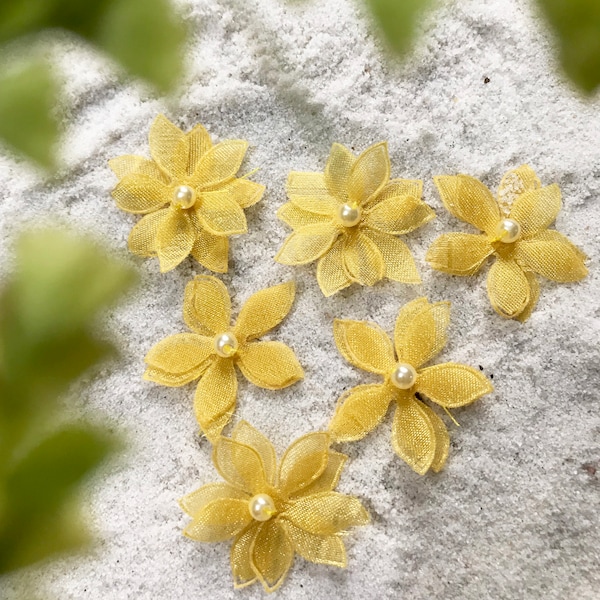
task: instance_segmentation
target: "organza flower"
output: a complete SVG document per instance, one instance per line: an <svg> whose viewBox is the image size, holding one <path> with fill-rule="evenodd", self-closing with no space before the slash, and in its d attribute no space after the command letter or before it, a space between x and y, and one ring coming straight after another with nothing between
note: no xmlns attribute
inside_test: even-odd
<svg viewBox="0 0 600 600"><path fill-rule="evenodd" d="M210 441L215 441L230 419L236 404L237 386L236 365L248 381L262 388L275 390L289 386L303 378L304 373L293 351L281 341L256 341L283 320L291 308L295 294L295 284L291 282L280 284L260 291L251 296L241 308L235 325L231 325L231 301L225 285L213 276L198 276L186 285L183 312L184 321L192 332L171 335L155 345L144 358L148 365L143 378L166 386L181 386L200 378L195 394L194 407L196 418L202 430Z"/></svg>
<svg viewBox="0 0 600 600"><path fill-rule="evenodd" d="M349 527L364 525L370 521L368 515L358 499L334 492L347 457L330 449L330 435L318 432L306 435L293 442L284 454L278 469L275 452L271 441L243 420L234 429L231 439L222 437L215 444L212 457L215 467L226 482L206 485L180 500L181 508L194 519L183 532L188 537L199 542L216 542L233 539L230 558L235 588L245 587L259 580L269 593L280 587L292 565L295 553L312 562L341 567L346 567L346 554L342 536Z"/></svg>
<svg viewBox="0 0 600 600"><path fill-rule="evenodd" d="M158 257L161 272L172 270L191 254L201 265L212 271L222 273L228 270L228 236L247 232L247 224L243 209L259 201L265 190L264 186L244 178L235 178L247 151L248 143L242 140L226 140L213 146L208 133L200 124L186 135L163 115L159 115L152 125L149 136L150 150L153 160L137 156L123 156L109 161L110 166L120 180L112 193L118 207L130 213L146 215L132 228L128 243L131 253L147 257Z"/></svg>
<svg viewBox="0 0 600 600"><path fill-rule="evenodd" d="M499 188L497 202L487 187L472 177L464 175L436 177L435 181L444 204L451 214L481 230L484 234L451 233L442 235L434 241L427 253L427 259L433 268L454 275L472 275L480 269L490 255L495 255L495 260L487 276L487 290L492 307L501 316L525 321L531 314L539 298L539 285L536 274L561 283L579 281L587 275L586 256L564 236L557 231L548 229L561 210L561 192L557 184L541 188L541 182L529 166L524 165L505 174Z"/></svg>
<svg viewBox="0 0 600 600"><path fill-rule="evenodd" d="M291 172L287 182L287 193L290 201L278 209L278 217L295 230L286 240L274 260L289 265L307 264L318 259L317 280L324 294L330 296L354 283L371 286L385 277L400 282L415 284L421 281L409 248L397 236L415 230L435 217L435 213L421 200L423 182L416 180L390 179L390 164L386 142L382 142L368 148L357 158L343 145L333 144L324 173Z"/></svg>
<svg viewBox="0 0 600 600"><path fill-rule="evenodd" d="M392 444L395 452L419 474L425 474L430 468L436 472L441 470L447 459L449 447L449 435L443 420L416 395L423 396L446 409L465 406L494 390L485 376L469 366L455 363L438 364L428 367L422 367L441 351L447 341L446 332L449 321L450 304L446 302L429 303L426 298L419 298L405 305L399 312L394 330L394 344L380 327L371 323L337 319L334 323L334 335L337 347L346 360L356 367L384 377L383 383L360 385L346 392L340 399L329 429L335 441L346 442L362 439L384 419L392 400L396 405L392 428Z"/></svg>

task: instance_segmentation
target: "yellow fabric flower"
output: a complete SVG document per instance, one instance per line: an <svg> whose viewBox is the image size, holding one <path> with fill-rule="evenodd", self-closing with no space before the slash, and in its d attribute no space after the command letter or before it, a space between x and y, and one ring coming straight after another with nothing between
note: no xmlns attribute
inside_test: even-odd
<svg viewBox="0 0 600 600"><path fill-rule="evenodd" d="M496 257L487 277L488 296L495 311L503 317L525 321L530 315L539 298L539 285L536 274L561 283L579 281L589 273L584 263L586 256L563 235L548 228L554 221L561 208L561 192L557 184L541 188L541 182L529 166L524 165L507 173L500 184L497 202L487 187L472 177L464 175L436 177L435 181L444 204L451 214L481 230L484 234L448 233L437 238L428 250L427 259L433 268L450 274L467 276L475 274L492 254Z"/></svg>
<svg viewBox="0 0 600 600"><path fill-rule="evenodd" d="M371 286L385 277L396 281L413 284L421 282L412 256L406 244L396 236L415 230L435 217L435 213L421 200L423 182L416 180L390 179L390 166L387 145L384 141L368 148L357 158L343 145L333 144L324 173L291 172L287 182L287 193L290 201L278 209L278 217L295 230L286 240L274 260L289 265L307 264L318 259L317 280L325 296L330 296L354 283Z"/></svg>
<svg viewBox="0 0 600 600"><path fill-rule="evenodd" d="M213 276L198 276L186 286L183 311L184 320L192 333L175 334L166 338L154 346L144 358L148 365L143 378L163 385L173 387L185 385L201 377L195 393L194 408L197 421L209 440L215 441L230 419L236 404L237 386L236 365L248 381L262 388L275 390L289 386L303 378L304 373L293 351L281 341L256 341L283 320L291 308L295 294L295 284L291 282L280 284L257 292L248 299L240 311L235 325L230 325L231 313L230 297L224 284Z"/></svg>
<svg viewBox="0 0 600 600"><path fill-rule="evenodd" d="M295 553L312 562L341 567L346 567L346 556L342 533L350 527L364 525L370 521L368 515L358 499L334 492L347 457L330 449L330 436L326 433L311 433L296 440L285 452L278 470L275 451L270 441L247 422L243 421L234 428L231 439L222 436L214 446L212 458L216 468L226 482L209 484L186 496L180 502L182 509L194 519L183 532L188 537L199 542L216 542L233 539L230 558L235 588L245 587L259 580L269 593L280 587L292 565Z"/></svg>
<svg viewBox="0 0 600 600"><path fill-rule="evenodd" d="M228 263L228 236L247 232L247 224L243 209L259 201L265 190L263 185L236 176L249 144L242 140L227 140L213 146L207 131L200 124L186 135L164 116L160 114L152 125L149 136L150 150L153 160L137 156L123 156L109 161L110 166L120 180L112 194L119 208L128 212L146 215L132 228L128 243L131 253L147 257L158 257L161 272L172 270L190 254L207 269L220 273L227 272Z"/></svg>
<svg viewBox="0 0 600 600"><path fill-rule="evenodd" d="M400 310L395 327L393 345L387 334L376 324L346 320L335 320L334 335L337 347L346 360L356 367L384 377L384 383L357 386L344 394L340 399L329 429L334 439L343 442L359 440L381 423L391 402L395 400L396 408L392 429L392 444L396 453L419 474L425 474L430 468L436 472L442 469L448 456L449 436L445 425L438 415L415 395L422 395L445 409L465 406L493 391L492 385L479 371L462 364L448 363L422 367L445 347L450 307L448 302L429 303L426 298L419 298L407 304Z"/></svg>

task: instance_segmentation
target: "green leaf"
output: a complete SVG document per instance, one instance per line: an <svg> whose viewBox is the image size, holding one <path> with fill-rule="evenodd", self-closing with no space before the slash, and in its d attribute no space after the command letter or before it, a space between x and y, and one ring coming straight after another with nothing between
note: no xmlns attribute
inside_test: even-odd
<svg viewBox="0 0 600 600"><path fill-rule="evenodd" d="M562 65L566 73L577 86L586 92L591 93L600 85L600 2L596 0L538 0L540 6L558 37L560 48L560 56Z"/></svg>
<svg viewBox="0 0 600 600"><path fill-rule="evenodd" d="M401 55L409 51L412 46L415 28L418 19L430 5L432 0L366 0L369 7L378 25L392 50Z"/></svg>
<svg viewBox="0 0 600 600"><path fill-rule="evenodd" d="M59 135L59 126L52 113L58 101L58 90L48 65L40 61L34 61L14 71L0 73L0 137L14 150L30 157L46 168L54 167L55 160L53 152Z"/></svg>

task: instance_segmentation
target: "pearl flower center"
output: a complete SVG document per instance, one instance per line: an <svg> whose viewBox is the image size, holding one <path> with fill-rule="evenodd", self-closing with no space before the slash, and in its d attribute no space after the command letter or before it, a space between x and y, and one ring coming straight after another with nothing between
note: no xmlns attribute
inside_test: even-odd
<svg viewBox="0 0 600 600"><path fill-rule="evenodd" d="M232 357L238 351L238 341L232 333L224 333L217 335L214 339L214 347L216 352L220 357L227 358Z"/></svg>
<svg viewBox="0 0 600 600"><path fill-rule="evenodd" d="M195 204L196 198L196 194L195 190L191 187L186 185L180 185L175 189L173 199L173 204L178 207L185 209L191 208Z"/></svg>
<svg viewBox="0 0 600 600"><path fill-rule="evenodd" d="M521 228L520 224L516 221L512 219L507 218L502 220L498 225L497 230L497 239L504 243L512 243L516 241L520 238L521 234Z"/></svg>
<svg viewBox="0 0 600 600"><path fill-rule="evenodd" d="M338 217L340 221L344 227L352 227L358 224L361 220L362 212L359 206L355 204L351 203L346 203L341 205L338 209Z"/></svg>
<svg viewBox="0 0 600 600"><path fill-rule="evenodd" d="M248 504L249 512L252 518L257 521L264 522L272 518L277 512L273 499L268 494L257 494L250 499Z"/></svg>
<svg viewBox="0 0 600 600"><path fill-rule="evenodd" d="M399 389L404 390L411 389L417 380L417 373L413 366L407 363L399 363L390 375L390 379L393 385Z"/></svg>

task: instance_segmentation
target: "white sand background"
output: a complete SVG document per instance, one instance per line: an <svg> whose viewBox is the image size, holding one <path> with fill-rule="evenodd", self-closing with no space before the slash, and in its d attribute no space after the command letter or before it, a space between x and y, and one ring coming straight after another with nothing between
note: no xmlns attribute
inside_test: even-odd
<svg viewBox="0 0 600 600"><path fill-rule="evenodd" d="M121 83L108 63L69 41L56 51L72 105L63 156L68 167L58 183L41 183L21 163L0 159L0 257L7 269L15 232L50 215L104 239L121 250L137 217L118 211L109 195L115 180L107 165L108 158L127 153L148 154L147 133L153 118L162 111L186 130L201 121L216 139L243 137L252 144L244 169L261 168L254 178L268 186L263 202L248 210L249 234L233 239L227 283L237 308L253 291L294 277L298 283L297 301L287 320L272 335L294 348L306 370L306 380L278 393L260 390L240 378L237 418L247 419L271 438L281 453L295 437L326 426L339 395L347 388L373 379L348 365L335 350L331 325L334 317L374 320L390 332L400 305L420 295L453 302L450 343L439 359L481 365L497 386L495 393L473 406L455 412L460 428L448 421L453 442L447 468L440 475L417 476L390 450L390 418L364 441L342 447L351 457L338 489L362 498L374 522L348 536L349 567L344 571L297 560L278 596L282 599L373 598L462 600L517 599L596 600L600 590L600 473L599 358L600 102L581 99L558 74L552 42L529 0L463 0L446 3L426 24L417 51L401 69L387 62L357 3L345 0L289 5L276 0L188 0L182 7L195 29L187 83L171 102L158 101L140 86ZM200 545L180 535L187 520L177 505L177 498L218 477L210 460L210 445L199 437L192 411L194 385L172 390L142 381L144 353L161 338L185 330L181 315L184 286L202 268L189 259L173 272L161 275L156 261L128 257L143 273L142 287L106 319L123 352L123 361L77 387L72 397L74 419L82 410L102 414L129 439L128 453L85 490L84 498L98 543L86 556L58 561L29 571L41 596L59 599L251 599L264 597L259 585L236 593L232 587L227 544ZM393 176L424 179L424 199L436 210L439 218L408 237L424 282L416 288L387 281L372 288L354 288L324 300L311 267L287 268L271 260L288 232L274 214L285 200L284 185L289 170L322 170L332 142L342 142L358 152L380 140L389 140ZM590 277L580 285L543 284L539 306L526 325L501 319L488 305L483 274L468 280L431 271L423 260L427 247L440 232L470 229L445 213L431 180L433 174L469 173L495 188L506 170L528 161L546 184L559 183L565 203L556 225L590 256ZM23 576L0 580L0 596L30 597L17 591Z"/></svg>

